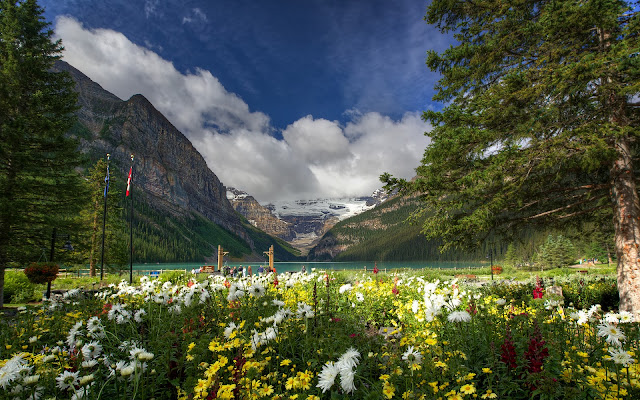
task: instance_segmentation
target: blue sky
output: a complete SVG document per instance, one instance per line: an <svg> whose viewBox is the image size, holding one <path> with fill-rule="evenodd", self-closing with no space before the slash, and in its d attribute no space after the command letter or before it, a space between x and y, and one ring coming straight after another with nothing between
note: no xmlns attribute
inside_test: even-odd
<svg viewBox="0 0 640 400"><path fill-rule="evenodd" d="M275 200L366 195L381 185L377 176L386 171L410 179L429 140L422 134L430 129L419 117L423 110L441 107L430 102L438 77L425 66L426 50L443 51L449 40L422 20L429 1L411 0L270 0L181 1L177 0L41 0L45 15L66 48L64 59L123 100L141 92L191 140L223 183L247 191L263 203Z"/></svg>

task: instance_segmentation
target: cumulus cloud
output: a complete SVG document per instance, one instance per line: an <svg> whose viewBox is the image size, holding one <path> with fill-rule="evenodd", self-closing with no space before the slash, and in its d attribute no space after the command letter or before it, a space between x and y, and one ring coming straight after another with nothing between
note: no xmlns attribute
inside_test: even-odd
<svg viewBox="0 0 640 400"><path fill-rule="evenodd" d="M310 115L293 122L282 131L282 140L273 136L274 130L267 115L253 110L237 95L226 90L218 79L207 70L199 69L186 73L179 72L172 64L149 49L134 44L119 32L104 29L88 30L71 17L59 17L54 30L65 46L64 60L80 70L107 90L125 100L137 93L142 94L182 132L188 137L223 183L247 191L262 203L286 199L307 199L367 195L381 186L378 176L385 171L406 178L411 178L429 139L422 134L428 128L417 113L407 113L398 121L374 112L362 114L350 112L351 120L344 125Z"/></svg>

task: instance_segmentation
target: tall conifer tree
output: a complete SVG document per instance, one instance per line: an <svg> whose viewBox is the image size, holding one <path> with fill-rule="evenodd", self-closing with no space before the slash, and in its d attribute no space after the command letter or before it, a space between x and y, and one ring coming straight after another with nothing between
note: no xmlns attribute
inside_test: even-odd
<svg viewBox="0 0 640 400"><path fill-rule="evenodd" d="M77 97L73 89L73 82L66 74L50 72L53 64L59 58L62 47L60 41L52 41L53 32L42 16L43 10L35 0L0 0L0 307L3 300L4 272L9 262L26 261L28 254L47 244L55 227L64 232L65 217L81 208L82 188L80 177L74 170L80 161L76 143L64 136L74 122Z"/></svg>
<svg viewBox="0 0 640 400"><path fill-rule="evenodd" d="M640 205L637 186L640 76L639 3L613 0L513 1L489 0L432 0L425 19L458 42L442 53L429 52L427 66L442 74L434 99L447 104L443 110L426 112L423 117L432 123L431 142L426 150L415 181L408 182L383 174L382 179L390 186L421 194L433 216L426 220L423 229L428 236L443 238L447 246L478 244L491 230L503 234L515 232L524 225L564 226L572 222L579 224L606 211L615 230L620 308L640 315Z"/></svg>

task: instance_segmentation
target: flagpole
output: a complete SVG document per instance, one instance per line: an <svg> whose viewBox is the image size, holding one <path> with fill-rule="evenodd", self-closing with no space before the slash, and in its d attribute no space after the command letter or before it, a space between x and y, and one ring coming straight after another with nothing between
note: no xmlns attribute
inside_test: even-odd
<svg viewBox="0 0 640 400"><path fill-rule="evenodd" d="M100 279L102 282L104 275L104 258L105 236L106 227L107 205L107 199L110 179L109 170L110 153L107 153L107 174L105 178L104 203L103 221L102 242L101 264L100 275Z"/></svg>
<svg viewBox="0 0 640 400"><path fill-rule="evenodd" d="M130 284L132 284L133 278L133 199L131 193L131 184L133 169L134 156L135 155L131 154L131 164L128 181L127 188L126 196L130 197Z"/></svg>

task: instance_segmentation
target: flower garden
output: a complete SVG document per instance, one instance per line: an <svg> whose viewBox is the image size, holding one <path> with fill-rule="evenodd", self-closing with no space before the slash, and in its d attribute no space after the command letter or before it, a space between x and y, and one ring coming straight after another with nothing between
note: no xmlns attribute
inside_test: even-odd
<svg viewBox="0 0 640 400"><path fill-rule="evenodd" d="M599 399L640 398L640 341L639 324L627 313L614 311L609 304L593 304L588 287L615 288L615 281L603 279L557 282L565 297L549 294L539 282L468 285L457 280L433 281L412 274L338 274L316 272L229 279L213 275L207 278L142 279L135 287L123 282L90 294L75 290L36 306L22 307L15 316L0 321L0 399L333 399L467 399L482 398Z"/></svg>

